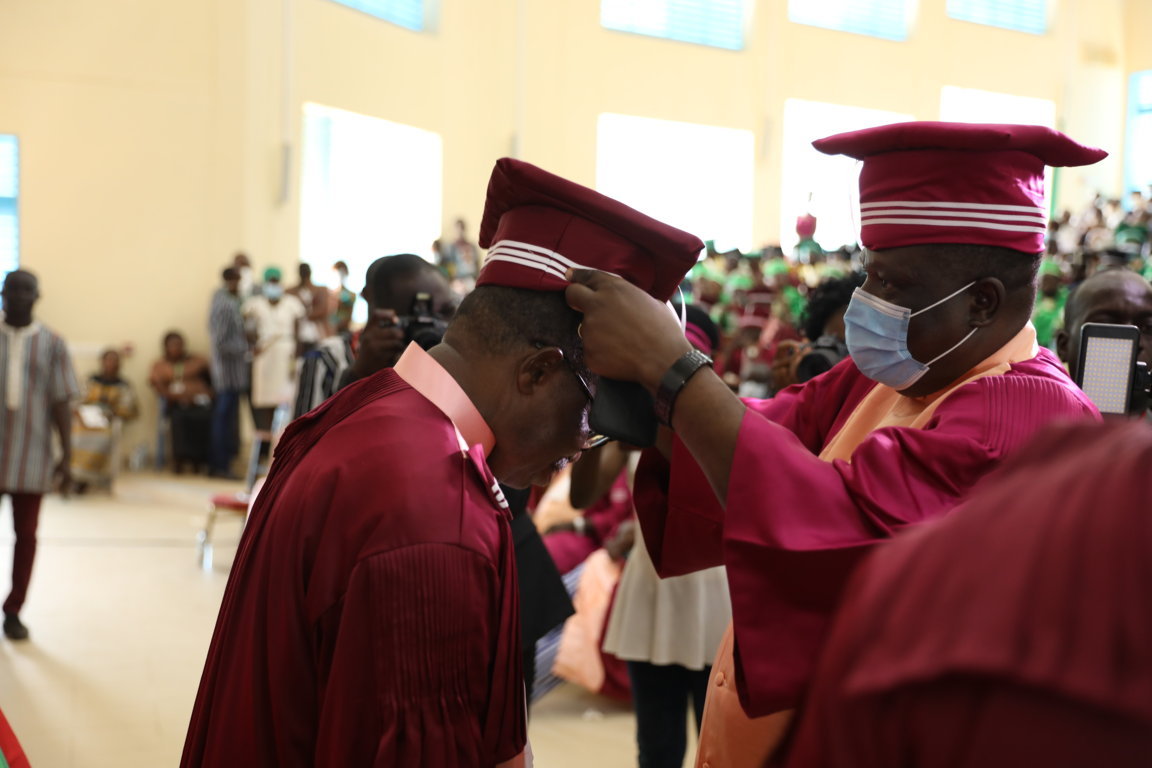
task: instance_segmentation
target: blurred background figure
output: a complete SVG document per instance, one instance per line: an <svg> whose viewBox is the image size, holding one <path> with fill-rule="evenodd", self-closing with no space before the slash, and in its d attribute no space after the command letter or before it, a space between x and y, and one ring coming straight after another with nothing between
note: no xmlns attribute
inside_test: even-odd
<svg viewBox="0 0 1152 768"><path fill-rule="evenodd" d="M72 473L75 489L79 493L84 493L91 485L110 489L120 468L121 455L120 448L123 424L138 417L138 402L131 384L121 376L121 353L114 349L107 349L100 355L100 370L88 378L86 391L73 420L73 434Z"/></svg>
<svg viewBox="0 0 1152 768"><path fill-rule="evenodd" d="M12 561L11 589L3 605L5 636L12 640L27 640L30 633L19 617L27 596L37 547L37 531L42 497L55 487L66 497L71 487L71 405L80 393L65 340L34 319L34 306L40 300L39 279L29 271L19 270L6 274L0 293L4 316L0 328L0 389L4 401L0 411L0 437L4 443L0 456L0 493L10 496L15 540ZM54 451L53 437L58 438L59 452Z"/></svg>
<svg viewBox="0 0 1152 768"><path fill-rule="evenodd" d="M206 357L187 352L184 335L173 330L163 337L163 356L153 364L148 382L159 397L164 416L170 425L172 468L178 475L189 467L195 474L207 469L210 439L212 394L210 368Z"/></svg>
<svg viewBox="0 0 1152 768"><path fill-rule="evenodd" d="M234 479L231 467L239 451L239 408L241 397L249 388L251 365L249 358L249 345L241 309L241 273L236 267L228 267L222 273L222 286L213 294L209 314L209 331L211 347L211 373L214 396L211 427L210 474L215 477Z"/></svg>
<svg viewBox="0 0 1152 768"><path fill-rule="evenodd" d="M275 408L290 402L294 385L299 328L307 313L303 304L294 295L286 295L281 282L281 272L276 266L265 269L261 294L247 299L242 306L249 341L252 346L251 403L254 422L258 430L271 430Z"/></svg>
<svg viewBox="0 0 1152 768"><path fill-rule="evenodd" d="M330 292L330 299L329 304L332 310L330 325L334 333L338 335L346 335L350 333L353 312L357 295L347 287L349 272L347 264L343 261L337 261L333 266L337 283L337 288Z"/></svg>
<svg viewBox="0 0 1152 768"><path fill-rule="evenodd" d="M861 272L854 272L844 277L827 277L810 291L799 321L805 341L785 340L780 342L772 363L772 388L777 392L793 384L804 382L830 369L848 356L845 335L844 314L854 291L864 283L865 275Z"/></svg>
<svg viewBox="0 0 1152 768"><path fill-rule="evenodd" d="M302 354L314 348L318 342L331 335L331 327L329 323L329 292L327 288L313 283L311 266L302 262L298 267L299 283L287 291L288 295L296 297L304 308L305 314L299 323L297 331L298 354Z"/></svg>

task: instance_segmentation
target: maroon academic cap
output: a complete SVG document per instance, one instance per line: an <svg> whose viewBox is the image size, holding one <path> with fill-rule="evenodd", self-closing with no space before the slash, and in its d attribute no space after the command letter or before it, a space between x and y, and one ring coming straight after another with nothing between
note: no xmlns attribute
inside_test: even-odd
<svg viewBox="0 0 1152 768"><path fill-rule="evenodd" d="M656 220L598 192L516 159L498 159L491 176L479 236L480 245L489 250L477 280L477 286L488 284L543 291L562 291L568 284L564 273L570 267L595 269L619 275L661 301L668 301L690 268L695 264L704 244L699 238Z"/></svg>
<svg viewBox="0 0 1152 768"><path fill-rule="evenodd" d="M904 122L831 136L813 142L813 147L827 154L843 154L863 161L860 179L861 241L865 247L876 250L933 243L953 243L1000 246L1028 253L1043 252L1048 212L1044 205L1044 166L1079 166L1095 163L1108 155L1105 151L1081 145L1062 133L1037 125L981 124L937 122Z"/></svg>

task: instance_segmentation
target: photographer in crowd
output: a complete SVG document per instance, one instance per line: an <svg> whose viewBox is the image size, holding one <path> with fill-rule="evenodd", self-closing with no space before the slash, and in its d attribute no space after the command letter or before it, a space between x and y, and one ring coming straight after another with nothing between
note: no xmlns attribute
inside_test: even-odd
<svg viewBox="0 0 1152 768"><path fill-rule="evenodd" d="M421 335L425 349L438 343L455 309L455 298L445 278L435 266L413 254L398 254L377 259L367 269L362 295L368 305L369 319L363 330L354 338L339 335L327 337L303 356L294 401L293 418L297 418L318 406L343 386L394 365L409 342Z"/></svg>
<svg viewBox="0 0 1152 768"><path fill-rule="evenodd" d="M817 150L861 159L860 193L866 281L854 294L845 316L849 357L824 375L763 401L740 401L712 371L709 359L689 346L665 309L611 274L572 269L568 301L583 314L583 335L589 367L602 376L640 382L655 398L657 415L676 433L663 452L646 451L637 475L636 500L645 542L661 575L673 575L722 564L727 565L735 629L714 665L698 761L725 766L761 766L809 679L833 607L852 568L873 545L906 526L946 515L975 484L1049 420L1098 417L1094 405L1075 387L1054 355L1039 347L1029 321L1046 228L1043 185L1044 165L1087 165L1107 154L1078 144L1062 134L1039 126L908 122L834 136L814 142Z"/></svg>

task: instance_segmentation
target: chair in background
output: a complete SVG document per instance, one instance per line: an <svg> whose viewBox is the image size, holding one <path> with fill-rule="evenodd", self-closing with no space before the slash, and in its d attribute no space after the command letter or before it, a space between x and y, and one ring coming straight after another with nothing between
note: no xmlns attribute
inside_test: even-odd
<svg viewBox="0 0 1152 768"><path fill-rule="evenodd" d="M267 474L276 443L289 422L290 412L289 405L283 404L274 411L271 429L254 431L245 483L245 491L215 494L210 500L208 514L204 527L198 534L198 556L201 569L212 570L214 550L212 538L217 517L221 512L240 516L242 525L246 524L247 517L258 491L258 483L262 483L263 476ZM261 451L267 445L268 463L261 462Z"/></svg>

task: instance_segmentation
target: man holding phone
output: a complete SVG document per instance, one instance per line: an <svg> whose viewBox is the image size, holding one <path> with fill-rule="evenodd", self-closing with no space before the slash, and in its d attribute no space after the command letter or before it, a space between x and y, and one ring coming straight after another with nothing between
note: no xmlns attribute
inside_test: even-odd
<svg viewBox="0 0 1152 768"><path fill-rule="evenodd" d="M1046 230L1043 177L1045 165L1086 165L1106 155L1040 126L908 122L828 137L814 143L818 150L860 159L861 240L866 249L866 284L857 289L845 315L849 357L825 374L765 401L740 401L690 348L664 310L612 276L574 269L567 299L582 313L587 364L599 375L639 382L653 394L664 422L676 433L665 455L648 450L637 473L636 500L645 542L661 575L675 575L721 564L727 565L735 630L716 660L697 764L758 767L772 751L782 720L804 692L833 607L852 568L871 547L909 525L940 517L956 506L976 483L1050 419L1096 417L1096 410L1049 352L1038 347L1029 321Z"/></svg>

